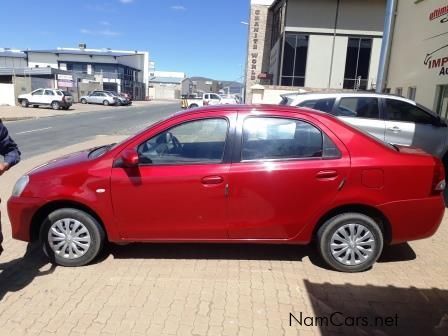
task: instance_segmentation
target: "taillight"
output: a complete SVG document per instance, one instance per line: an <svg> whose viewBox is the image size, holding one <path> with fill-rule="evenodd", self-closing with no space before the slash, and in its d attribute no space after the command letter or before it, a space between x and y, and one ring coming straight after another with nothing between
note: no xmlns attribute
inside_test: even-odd
<svg viewBox="0 0 448 336"><path fill-rule="evenodd" d="M432 186L432 191L434 194L438 194L444 191L445 187L446 187L445 174L445 170L443 164L441 160L437 158L436 163L434 169L433 181Z"/></svg>
<svg viewBox="0 0 448 336"><path fill-rule="evenodd" d="M65 96L63 96L62 101L65 102L66 100L65 101Z"/></svg>

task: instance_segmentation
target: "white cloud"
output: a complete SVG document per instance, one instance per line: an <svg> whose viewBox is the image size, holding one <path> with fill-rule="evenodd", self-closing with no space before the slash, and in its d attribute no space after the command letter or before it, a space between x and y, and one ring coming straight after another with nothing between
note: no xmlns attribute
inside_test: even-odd
<svg viewBox="0 0 448 336"><path fill-rule="evenodd" d="M181 5L174 5L170 7L172 10L179 11L185 11L186 9L187 8Z"/></svg>
<svg viewBox="0 0 448 336"><path fill-rule="evenodd" d="M110 22L108 21L100 21L100 25L107 26L111 25L110 24Z"/></svg>
<svg viewBox="0 0 448 336"><path fill-rule="evenodd" d="M80 31L82 34L93 35L104 36L113 37L117 36L122 35L120 32L112 31L108 29L100 30L93 30L82 28L84 29L80 29Z"/></svg>
<svg viewBox="0 0 448 336"><path fill-rule="evenodd" d="M119 0L119 2L121 2L123 4L128 4L133 2L135 0Z"/></svg>

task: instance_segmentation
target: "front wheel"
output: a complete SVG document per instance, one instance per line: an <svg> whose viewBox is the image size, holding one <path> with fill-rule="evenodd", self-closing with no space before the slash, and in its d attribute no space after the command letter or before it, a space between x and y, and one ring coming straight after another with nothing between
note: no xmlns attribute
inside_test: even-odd
<svg viewBox="0 0 448 336"><path fill-rule="evenodd" d="M82 100L81 98L81 103L83 104L87 104L87 100L83 98Z"/></svg>
<svg viewBox="0 0 448 336"><path fill-rule="evenodd" d="M317 236L317 241L320 254L327 264L336 270L343 272L360 272L368 269L378 260L383 248L383 234L379 226L371 217L358 213L344 213L336 216L326 221L318 231Z"/></svg>
<svg viewBox="0 0 448 336"><path fill-rule="evenodd" d="M105 234L103 229L96 219L86 212L77 209L69 208L63 208L50 213L45 220L41 228L40 235L41 244L45 253L53 263L63 266L70 267L84 266L92 261L99 253L103 245L105 238Z"/></svg>
<svg viewBox="0 0 448 336"><path fill-rule="evenodd" d="M29 105L28 100L24 99L21 101L21 106L25 108L27 108Z"/></svg>
<svg viewBox="0 0 448 336"><path fill-rule="evenodd" d="M108 106L110 104L108 100L104 100L103 103L104 106Z"/></svg>

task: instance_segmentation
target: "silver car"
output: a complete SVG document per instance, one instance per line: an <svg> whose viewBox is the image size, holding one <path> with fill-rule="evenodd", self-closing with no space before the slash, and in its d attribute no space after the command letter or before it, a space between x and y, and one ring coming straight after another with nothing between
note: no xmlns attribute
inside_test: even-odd
<svg viewBox="0 0 448 336"><path fill-rule="evenodd" d="M442 159L447 166L448 160L448 131L447 124L437 115L425 107L411 100L401 97L392 95L371 93L304 93L300 94L290 94L282 95L283 101L279 104L311 108L332 114L352 125L365 131L387 143L418 147Z"/></svg>
<svg viewBox="0 0 448 336"><path fill-rule="evenodd" d="M118 101L118 98L111 94L105 91L95 91L86 96L82 96L80 97L80 101L82 104L86 104L90 103L95 104L101 104L106 106L111 105L117 105Z"/></svg>

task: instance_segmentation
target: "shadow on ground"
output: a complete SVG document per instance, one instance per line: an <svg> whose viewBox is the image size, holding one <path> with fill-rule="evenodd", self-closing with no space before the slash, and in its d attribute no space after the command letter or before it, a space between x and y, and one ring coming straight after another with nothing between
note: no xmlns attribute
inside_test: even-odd
<svg viewBox="0 0 448 336"><path fill-rule="evenodd" d="M429 289L421 289L413 287L407 288L399 288L392 286L383 287L379 286L359 286L350 284L336 285L328 283L319 284L304 280L305 286L312 305L313 315L305 320L305 316L303 313L301 323L313 324L319 327L321 335L325 336L336 335L373 335L377 336L414 335L432 335L437 336L448 335L448 291L435 288ZM296 319L291 319L289 328L299 328L300 311L291 312ZM315 317L323 317L317 321Z"/></svg>
<svg viewBox="0 0 448 336"><path fill-rule="evenodd" d="M303 258L308 257L313 264L322 268L329 269L323 262L319 254L313 245L306 246L288 245L239 244L148 244L136 243L122 246L111 244L105 253L101 257L99 261L106 259L110 253L117 259L209 259L232 260L265 260L288 261L302 261ZM378 262L387 262L406 261L415 259L416 255L409 244L405 243L400 245L386 246Z"/></svg>
<svg viewBox="0 0 448 336"><path fill-rule="evenodd" d="M53 273L56 267L55 265L49 263L48 258L43 253L37 244L28 244L26 251L23 257L4 263L0 263L0 302L8 292L16 292L26 287L37 277L47 275ZM45 270L40 270L45 266L47 266Z"/></svg>

